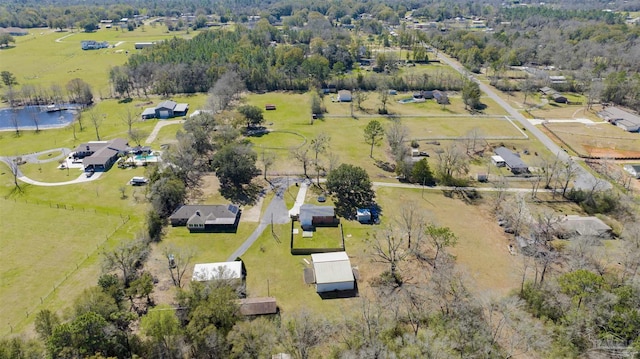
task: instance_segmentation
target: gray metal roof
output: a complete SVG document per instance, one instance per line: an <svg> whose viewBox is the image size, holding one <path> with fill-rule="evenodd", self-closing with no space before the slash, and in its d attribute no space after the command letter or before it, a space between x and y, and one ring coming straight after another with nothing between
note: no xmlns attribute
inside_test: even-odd
<svg viewBox="0 0 640 359"><path fill-rule="evenodd" d="M502 157L508 167L512 169L514 168L525 169L529 166L521 160L521 158L508 149L504 147L500 147L495 149L496 155Z"/></svg>
<svg viewBox="0 0 640 359"><path fill-rule="evenodd" d="M346 252L332 252L328 253L311 254L315 274L316 284L334 283L354 281L353 271L352 270L350 261Z"/></svg>
<svg viewBox="0 0 640 359"><path fill-rule="evenodd" d="M625 120L637 125L640 124L640 117L634 114L613 106L604 108L606 109L598 113L601 117L607 120Z"/></svg>

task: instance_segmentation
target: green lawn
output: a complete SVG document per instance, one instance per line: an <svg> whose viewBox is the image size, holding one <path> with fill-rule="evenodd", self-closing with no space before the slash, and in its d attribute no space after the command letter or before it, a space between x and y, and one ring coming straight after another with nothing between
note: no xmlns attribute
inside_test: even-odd
<svg viewBox="0 0 640 359"><path fill-rule="evenodd" d="M294 229L298 228L298 234L293 234L293 248L340 248L342 245L342 232L340 227L316 227L312 233L312 237L308 238L304 238L302 229L299 222L294 222Z"/></svg>
<svg viewBox="0 0 640 359"><path fill-rule="evenodd" d="M72 210L59 209L45 203L37 204L30 198L27 204L22 198L14 200L0 199L0 215L4 221L0 229L0 248L2 248L2 269L0 273L0 300L3 304L0 308L0 316L4 321L0 327L0 333L6 334L10 329L7 325L21 329L28 320L27 313L32 317L36 310L46 307L58 310L52 303L56 296L49 294L67 280L73 281L81 277L87 266L95 263L96 258L108 237L123 224L123 218L116 214L95 213L91 210L76 209ZM64 293L64 301L72 300L88 284L86 282L80 286ZM97 276L89 280L95 283Z"/></svg>
<svg viewBox="0 0 640 359"><path fill-rule="evenodd" d="M131 52L140 50L134 50L135 42L161 41L175 36L189 38L194 36L198 32L176 32L168 33L164 25L158 24L156 27L145 26L144 30L139 28L131 32L127 31L122 32L115 29L100 29L94 33L74 32L55 32L49 29L31 29L28 35L15 37L16 42L14 47L2 50L2 68L13 73L16 77L19 84L36 84L48 89L53 83L64 87L72 78L80 78L91 85L97 98L101 98L110 96L108 73L110 67L123 65ZM120 44L116 47L97 50L81 50L81 43L84 40L108 41L110 45Z"/></svg>

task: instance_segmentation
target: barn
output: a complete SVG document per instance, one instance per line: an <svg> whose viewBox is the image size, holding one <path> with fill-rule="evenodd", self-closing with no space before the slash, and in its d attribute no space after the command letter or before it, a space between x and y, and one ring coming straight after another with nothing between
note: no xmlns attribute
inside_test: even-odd
<svg viewBox="0 0 640 359"><path fill-rule="evenodd" d="M355 288L355 280L349 258L346 252L332 252L328 253L311 254L315 278L316 290L319 293L335 291L352 290Z"/></svg>

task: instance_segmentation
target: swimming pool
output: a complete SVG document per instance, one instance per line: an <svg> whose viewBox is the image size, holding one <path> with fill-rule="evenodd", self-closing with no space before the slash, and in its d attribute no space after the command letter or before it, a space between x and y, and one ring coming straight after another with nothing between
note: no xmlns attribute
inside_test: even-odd
<svg viewBox="0 0 640 359"><path fill-rule="evenodd" d="M157 162L158 160L158 156L154 155L136 155L135 157L134 155L134 160L139 161L153 162Z"/></svg>
<svg viewBox="0 0 640 359"><path fill-rule="evenodd" d="M415 102L415 99L413 98L405 98L407 99L402 99L398 101L398 102L402 104L411 103Z"/></svg>

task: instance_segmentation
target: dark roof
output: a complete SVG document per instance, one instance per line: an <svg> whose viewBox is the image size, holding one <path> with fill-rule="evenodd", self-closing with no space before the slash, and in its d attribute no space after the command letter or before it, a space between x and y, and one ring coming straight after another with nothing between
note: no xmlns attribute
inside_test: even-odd
<svg viewBox="0 0 640 359"><path fill-rule="evenodd" d="M240 304L240 313L247 316L256 315L262 315L273 314L277 313L277 308L276 299L273 297L260 297L258 298L247 298L239 300Z"/></svg>
<svg viewBox="0 0 640 359"><path fill-rule="evenodd" d="M632 113L628 112L616 107L610 106L612 107L607 107L602 111L597 114L606 120L612 121L621 120L625 120L636 125L640 124L640 117Z"/></svg>
<svg viewBox="0 0 640 359"><path fill-rule="evenodd" d="M306 218L308 222L314 217L331 217L335 216L335 212L334 207L328 206L318 206L310 204L303 204L300 208L300 221L303 222Z"/></svg>
<svg viewBox="0 0 640 359"><path fill-rule="evenodd" d="M173 101L169 100L167 100L158 104L156 108L157 109L165 108L173 110L176 107L177 103Z"/></svg>
<svg viewBox="0 0 640 359"><path fill-rule="evenodd" d="M191 223L214 224L234 224L239 211L238 207L232 204L225 205L184 205L177 210L170 216L170 220L175 220L180 219L187 220Z"/></svg>
<svg viewBox="0 0 640 359"><path fill-rule="evenodd" d="M502 157L508 167L512 169L515 168L525 169L529 166L521 160L521 158L508 149L504 147L500 147L495 149L495 153L501 157Z"/></svg>

